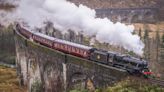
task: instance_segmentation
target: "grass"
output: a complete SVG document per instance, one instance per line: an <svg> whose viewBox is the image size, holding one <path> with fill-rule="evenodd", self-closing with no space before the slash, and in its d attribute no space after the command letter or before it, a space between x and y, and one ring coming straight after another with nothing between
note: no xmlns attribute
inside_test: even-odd
<svg viewBox="0 0 164 92"><path fill-rule="evenodd" d="M110 87L104 88L100 88L95 90L94 92L164 92L164 88L160 87L156 85L150 84L146 79L136 78L128 78L124 80L121 80L123 81L117 83ZM84 90L80 90L76 89L74 90L69 91L72 92L89 92L91 91Z"/></svg>
<svg viewBox="0 0 164 92"><path fill-rule="evenodd" d="M6 67L2 66L0 66L0 92L26 92L25 88L21 88L19 85L19 81L16 74L16 69Z"/></svg>
<svg viewBox="0 0 164 92"><path fill-rule="evenodd" d="M107 87L109 88L105 89L106 90L102 92L164 92L164 88L154 85L151 84L145 79L146 80L142 79L137 78L137 79L132 78L131 80L131 78L120 82L116 84L112 87ZM100 90L99 92L101 92Z"/></svg>

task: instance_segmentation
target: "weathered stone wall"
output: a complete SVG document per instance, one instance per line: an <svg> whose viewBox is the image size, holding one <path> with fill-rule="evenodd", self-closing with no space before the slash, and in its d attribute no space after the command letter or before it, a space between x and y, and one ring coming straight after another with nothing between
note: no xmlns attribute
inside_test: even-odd
<svg viewBox="0 0 164 92"><path fill-rule="evenodd" d="M108 86L121 79L127 76L127 74L125 71L121 70L108 66L107 66L83 59L62 53L48 48L32 42L25 39L18 35L16 35L15 38L16 42L17 64L17 69L20 80L21 85L24 85L28 87L29 91L30 92L60 92L67 91L71 89L77 88L77 87L81 89L83 88L87 88L91 90L94 90L95 88Z"/></svg>
<svg viewBox="0 0 164 92"><path fill-rule="evenodd" d="M68 72L67 76L68 80L67 78L69 84L68 87L71 88L73 87L74 88L77 86L75 85L79 85L79 80L80 82L80 85L82 85L81 83L85 83L81 87L85 87L89 89L89 83L94 88L104 87L112 84L117 81L126 76L126 75L125 71L121 70L108 66L100 64L98 64L95 62L90 61L82 59L72 56L68 55L67 58L67 74Z"/></svg>
<svg viewBox="0 0 164 92"><path fill-rule="evenodd" d="M23 39L19 36L17 36L16 39L16 43L17 61L17 65L18 73L23 85L28 86L29 90L29 92L61 92L64 90L63 74L63 70L62 63L65 61L64 54L63 54L59 52L52 52L54 51L47 49L49 48L40 47L40 46L29 41L27 41Z"/></svg>

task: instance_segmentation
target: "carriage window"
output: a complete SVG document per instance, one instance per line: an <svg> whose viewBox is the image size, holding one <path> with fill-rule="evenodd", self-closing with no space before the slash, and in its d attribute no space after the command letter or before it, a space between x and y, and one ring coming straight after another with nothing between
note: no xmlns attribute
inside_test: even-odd
<svg viewBox="0 0 164 92"><path fill-rule="evenodd" d="M79 49L77 48L75 49L76 53L79 53Z"/></svg>
<svg viewBox="0 0 164 92"><path fill-rule="evenodd" d="M74 46L73 48L73 52L76 52L76 48Z"/></svg>
<svg viewBox="0 0 164 92"><path fill-rule="evenodd" d="M66 51L66 45L64 43L64 48Z"/></svg>
<svg viewBox="0 0 164 92"><path fill-rule="evenodd" d="M79 48L79 53L82 54L82 50L80 49Z"/></svg>
<svg viewBox="0 0 164 92"><path fill-rule="evenodd" d="M48 41L47 42L50 46L50 42Z"/></svg>
<svg viewBox="0 0 164 92"><path fill-rule="evenodd" d="M79 49L77 48L76 47L76 52L79 53Z"/></svg>
<svg viewBox="0 0 164 92"><path fill-rule="evenodd" d="M70 50L72 53L72 46L70 46Z"/></svg>
<svg viewBox="0 0 164 92"><path fill-rule="evenodd" d="M72 52L75 52L75 48L73 46L72 48Z"/></svg>
<svg viewBox="0 0 164 92"><path fill-rule="evenodd" d="M63 49L63 44L61 44L61 49Z"/></svg>
<svg viewBox="0 0 164 92"><path fill-rule="evenodd" d="M54 43L54 47L57 47L57 45L58 44Z"/></svg>
<svg viewBox="0 0 164 92"><path fill-rule="evenodd" d="M54 47L56 47L56 43L54 43Z"/></svg>
<svg viewBox="0 0 164 92"><path fill-rule="evenodd" d="M60 48L63 49L63 44L60 44Z"/></svg>
<svg viewBox="0 0 164 92"><path fill-rule="evenodd" d="M67 47L68 49L69 52L71 48L70 47L70 46Z"/></svg>
<svg viewBox="0 0 164 92"><path fill-rule="evenodd" d="M64 45L64 49L67 50L67 45Z"/></svg>
<svg viewBox="0 0 164 92"><path fill-rule="evenodd" d="M84 55L88 54L86 53L88 52L84 51Z"/></svg>
<svg viewBox="0 0 164 92"><path fill-rule="evenodd" d="M64 49L64 45L62 44L61 43L61 48Z"/></svg>
<svg viewBox="0 0 164 92"><path fill-rule="evenodd" d="M57 43L56 42L56 47L59 48L59 44Z"/></svg>
<svg viewBox="0 0 164 92"><path fill-rule="evenodd" d="M80 53L83 54L83 50L80 50Z"/></svg>
<svg viewBox="0 0 164 92"><path fill-rule="evenodd" d="M61 49L61 44L59 44L59 48Z"/></svg>
<svg viewBox="0 0 164 92"><path fill-rule="evenodd" d="M61 44L59 44L59 48L61 49Z"/></svg>
<svg viewBox="0 0 164 92"><path fill-rule="evenodd" d="M74 51L77 52L77 48L74 48Z"/></svg>

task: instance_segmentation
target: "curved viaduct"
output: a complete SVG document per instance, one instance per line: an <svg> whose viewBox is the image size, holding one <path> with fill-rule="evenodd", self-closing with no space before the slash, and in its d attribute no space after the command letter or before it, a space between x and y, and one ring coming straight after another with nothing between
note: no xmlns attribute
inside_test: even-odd
<svg viewBox="0 0 164 92"><path fill-rule="evenodd" d="M21 85L27 86L29 92L67 92L72 89L77 88L81 88L79 89L85 88L89 88L87 89L93 90L100 87L105 87L112 84L117 81L127 76L127 72L122 70L117 69L112 67L101 64L91 61L80 58L57 51L46 47L39 44L40 43L35 43L23 37L23 36L16 32L15 36L16 48L16 54L17 58L16 59L17 69L18 77L19 75Z"/></svg>

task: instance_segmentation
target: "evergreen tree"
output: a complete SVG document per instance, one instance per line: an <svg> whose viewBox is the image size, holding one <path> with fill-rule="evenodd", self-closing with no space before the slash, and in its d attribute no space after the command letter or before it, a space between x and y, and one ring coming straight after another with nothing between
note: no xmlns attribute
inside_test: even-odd
<svg viewBox="0 0 164 92"><path fill-rule="evenodd" d="M148 31L146 28L144 35L144 40L147 40L149 36Z"/></svg>
<svg viewBox="0 0 164 92"><path fill-rule="evenodd" d="M138 36L139 35L142 39L141 29L140 27L139 32Z"/></svg>
<svg viewBox="0 0 164 92"><path fill-rule="evenodd" d="M162 46L164 49L164 33L162 36Z"/></svg>
<svg viewBox="0 0 164 92"><path fill-rule="evenodd" d="M136 34L135 29L132 33L132 34Z"/></svg>
<svg viewBox="0 0 164 92"><path fill-rule="evenodd" d="M161 43L162 41L161 47L162 47L160 51L160 58L161 60L159 61L164 61L164 33L162 36L162 39Z"/></svg>
<svg viewBox="0 0 164 92"><path fill-rule="evenodd" d="M145 49L145 54L144 52L145 58L149 60L150 58L150 49L149 36L148 30L146 29L144 33L144 37Z"/></svg>
<svg viewBox="0 0 164 92"><path fill-rule="evenodd" d="M159 55L159 50L160 46L159 48L160 40L160 38L159 31L156 31L156 54L157 52L156 57L156 61L158 61Z"/></svg>

